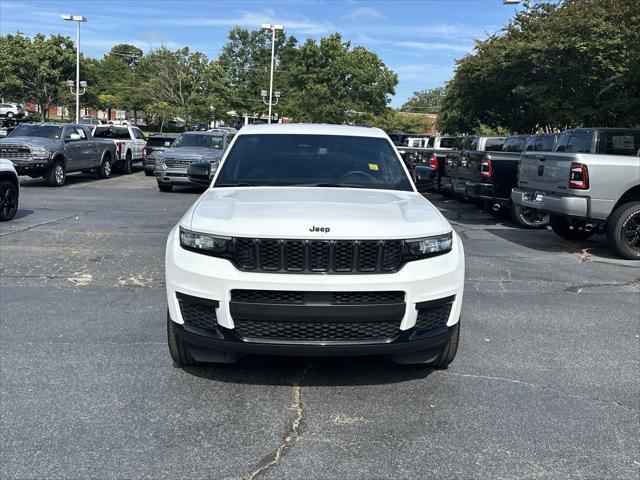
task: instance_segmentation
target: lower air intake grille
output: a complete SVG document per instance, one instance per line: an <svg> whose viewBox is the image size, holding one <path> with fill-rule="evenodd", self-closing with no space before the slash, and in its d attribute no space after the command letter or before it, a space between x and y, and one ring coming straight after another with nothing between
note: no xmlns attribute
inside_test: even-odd
<svg viewBox="0 0 640 480"><path fill-rule="evenodd" d="M436 330L446 329L446 325L452 308L452 304L447 304L425 308L418 311L418 314L415 327L415 333L420 335L428 333L435 333Z"/></svg>
<svg viewBox="0 0 640 480"><path fill-rule="evenodd" d="M240 337L246 339L258 339L320 342L343 341L367 341L385 341L393 338L399 333L399 322L332 323L294 322L271 322L241 320L235 322L235 330Z"/></svg>
<svg viewBox="0 0 640 480"><path fill-rule="evenodd" d="M186 299L179 299L179 303L181 314L186 325L194 327L212 329L217 327L216 312L215 307L204 303L200 303Z"/></svg>

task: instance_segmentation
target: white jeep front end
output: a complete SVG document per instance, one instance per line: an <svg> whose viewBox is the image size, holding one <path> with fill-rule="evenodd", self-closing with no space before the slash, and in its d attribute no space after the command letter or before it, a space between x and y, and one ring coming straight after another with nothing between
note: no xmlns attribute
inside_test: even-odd
<svg viewBox="0 0 640 480"><path fill-rule="evenodd" d="M242 129L222 162L210 188L190 208L169 235L166 250L166 278L169 344L174 361L180 365L203 361L229 362L246 353L298 355L344 355L385 354L400 362L447 366L456 354L464 281L464 256L462 242L439 211L414 190L404 166L386 135L377 129L308 125L277 125ZM264 134L273 143L275 135L291 135L296 140L282 151L302 149L304 173L296 173L287 152L283 174L297 181L282 185L263 171L248 169L235 186L229 179L231 169L242 153L242 139L246 134L247 142L258 142ZM356 169L361 149L382 148L387 156L378 158L368 149L363 173ZM326 176L335 175L334 162L338 165L342 158L348 163L347 172L328 184ZM324 169L317 183L309 182L316 160ZM331 148L340 150L342 157L332 160L328 156ZM351 140L360 146L352 152L345 151ZM370 174L388 169L385 179ZM365 139L377 139L369 145Z"/></svg>

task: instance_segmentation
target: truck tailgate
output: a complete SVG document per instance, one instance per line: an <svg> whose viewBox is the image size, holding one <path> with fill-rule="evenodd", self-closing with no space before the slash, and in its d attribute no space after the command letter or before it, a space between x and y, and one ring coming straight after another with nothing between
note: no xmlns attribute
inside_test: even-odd
<svg viewBox="0 0 640 480"><path fill-rule="evenodd" d="M576 154L569 153L549 152L527 152L522 156L520 165L518 185L531 189L552 192L562 192L567 191L571 162L576 160Z"/></svg>

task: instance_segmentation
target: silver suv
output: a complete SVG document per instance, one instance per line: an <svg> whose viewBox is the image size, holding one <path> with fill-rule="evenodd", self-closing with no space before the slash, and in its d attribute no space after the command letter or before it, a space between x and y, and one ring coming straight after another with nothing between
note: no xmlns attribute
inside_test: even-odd
<svg viewBox="0 0 640 480"><path fill-rule="evenodd" d="M21 104L17 103L2 103L0 106L0 117L3 117L11 119L14 118L21 118L25 116L26 112L25 108Z"/></svg>
<svg viewBox="0 0 640 480"><path fill-rule="evenodd" d="M182 185L186 186L193 185L189 179L187 173L188 167L193 163L207 161L211 162L211 176L215 172L220 161L235 134L227 131L219 130L211 130L206 132L192 131L182 133L171 146L155 159L155 173L159 190L165 192L171 191L174 185Z"/></svg>

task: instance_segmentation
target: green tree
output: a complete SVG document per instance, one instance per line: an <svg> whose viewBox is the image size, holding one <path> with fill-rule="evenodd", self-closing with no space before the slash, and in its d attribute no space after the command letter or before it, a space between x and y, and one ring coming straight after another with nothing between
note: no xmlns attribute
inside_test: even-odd
<svg viewBox="0 0 640 480"><path fill-rule="evenodd" d="M475 53L459 60L454 77L447 86L439 120L439 130L453 132L469 132L483 124L494 130L500 127L519 132L559 129L569 126L595 125L616 126L640 124L640 83L638 77L640 50L640 11L635 0L566 0L559 4L537 2L532 6L529 2L500 33L477 43Z"/></svg>
<svg viewBox="0 0 640 480"><path fill-rule="evenodd" d="M37 34L31 39L21 34L0 36L0 94L36 103L45 117L48 115L49 107L59 102L63 93L67 87L65 82L73 77L75 69L75 48L72 41L67 37L59 35L53 35L46 37L41 34Z"/></svg>
<svg viewBox="0 0 640 480"><path fill-rule="evenodd" d="M189 123L195 120L211 120L215 114L221 115L227 102L228 91L227 87L228 81L224 71L218 62L210 62L202 52L190 52L189 48L184 48L172 51L164 47L149 54L145 59L146 67L153 73L149 81L151 96L154 102L165 102L179 116Z"/></svg>
<svg viewBox="0 0 640 480"><path fill-rule="evenodd" d="M377 55L360 46L352 47L350 42L344 42L338 33L317 41L308 39L297 51L289 76L288 102L285 112L300 121L315 122L343 123L349 120L354 112L380 114L384 112L397 83L397 75L386 67Z"/></svg>
<svg viewBox="0 0 640 480"><path fill-rule="evenodd" d="M267 108L262 101L261 91L269 88L271 50L271 33L263 30L249 30L245 28L236 27L229 32L227 42L224 46L219 57L219 64L224 71L232 88L229 100L229 108L235 110L238 114L266 112ZM295 56L297 40L293 37L280 30L276 31L275 44L274 90L280 91L282 95L278 110L279 112L288 103L289 93L288 89L291 64Z"/></svg>
<svg viewBox="0 0 640 480"><path fill-rule="evenodd" d="M433 89L428 89L414 92L408 101L401 106L402 111L422 113L438 113L446 90L442 87L438 87Z"/></svg>

